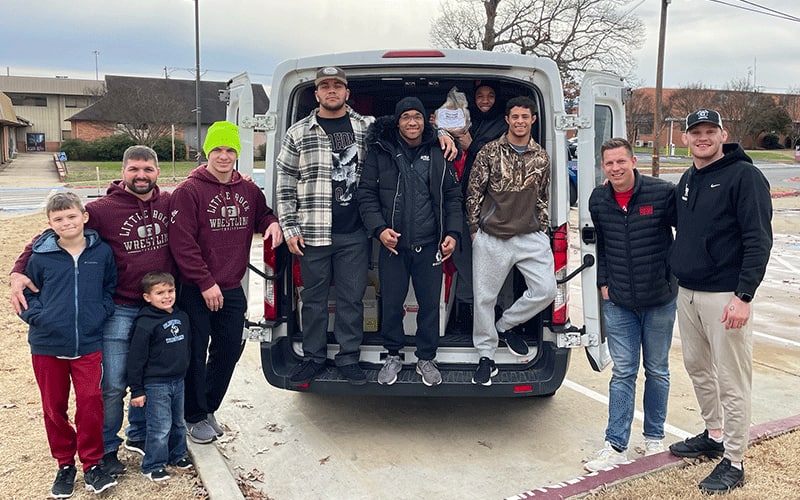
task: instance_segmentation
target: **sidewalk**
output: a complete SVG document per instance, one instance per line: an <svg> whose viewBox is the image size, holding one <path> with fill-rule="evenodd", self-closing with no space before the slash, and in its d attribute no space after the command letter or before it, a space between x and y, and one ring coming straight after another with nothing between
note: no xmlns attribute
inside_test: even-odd
<svg viewBox="0 0 800 500"><path fill-rule="evenodd" d="M59 187L63 185L60 181L53 158L53 153L46 153L19 153L14 160L0 167L0 188L50 187Z"/></svg>

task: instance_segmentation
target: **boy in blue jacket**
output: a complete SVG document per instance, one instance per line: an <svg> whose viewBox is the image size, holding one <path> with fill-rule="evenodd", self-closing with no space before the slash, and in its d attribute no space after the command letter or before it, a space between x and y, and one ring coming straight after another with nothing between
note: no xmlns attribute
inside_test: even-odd
<svg viewBox="0 0 800 500"><path fill-rule="evenodd" d="M117 270L110 247L101 240L96 232L83 228L89 217L77 195L67 192L54 194L48 201L46 211L50 228L34 243L25 273L39 289L38 294L24 290L29 307L19 316L30 325L28 339L31 346L33 371L41 394L45 425L52 456L58 461L59 469L51 491L52 498L69 498L74 492L76 451L82 464L86 489L97 494L117 484L98 464L103 456L103 402L101 389L102 367L102 324L115 311L112 298L117 282ZM67 413L70 394L70 380L74 387L76 403L75 426L70 423Z"/></svg>
<svg viewBox="0 0 800 500"><path fill-rule="evenodd" d="M170 479L164 465L168 464L185 471L194 465L187 456L186 434L187 430L184 418L184 380L189 365L190 351L190 322L187 313L175 308L176 294L175 280L169 272L149 272L142 278L143 298L147 303L137 315L132 332L127 368L132 407L144 407L146 416L145 454L142 463L142 473L152 481L157 482Z"/></svg>

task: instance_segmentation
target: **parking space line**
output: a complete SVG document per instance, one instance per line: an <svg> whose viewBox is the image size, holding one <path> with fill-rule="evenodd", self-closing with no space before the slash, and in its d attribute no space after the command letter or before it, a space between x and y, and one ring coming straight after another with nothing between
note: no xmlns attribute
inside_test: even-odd
<svg viewBox="0 0 800 500"><path fill-rule="evenodd" d="M800 269L799 269L792 265L787 261L774 253L770 254L770 259L778 262L787 269L795 273L800 273Z"/></svg>
<svg viewBox="0 0 800 500"><path fill-rule="evenodd" d="M605 405L608 406L608 397L581 385L571 381L572 380L565 379L562 385L573 390ZM686 431L666 423L665 422L664 429L665 432L682 439L693 437L695 434ZM634 416L635 420L639 421L643 421L643 413L635 409Z"/></svg>
<svg viewBox="0 0 800 500"><path fill-rule="evenodd" d="M778 343L787 344L794 347L800 348L800 342L795 341L775 336L755 331L753 331L753 335L767 339Z"/></svg>

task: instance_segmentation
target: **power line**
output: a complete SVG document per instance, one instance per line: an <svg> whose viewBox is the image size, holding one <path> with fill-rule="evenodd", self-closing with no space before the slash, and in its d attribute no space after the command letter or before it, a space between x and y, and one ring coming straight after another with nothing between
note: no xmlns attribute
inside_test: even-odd
<svg viewBox="0 0 800 500"><path fill-rule="evenodd" d="M800 18L769 8L744 0L739 0L740 2L757 7L758 8L746 7L730 3L720 0L707 0L707 1L747 11L765 15L776 18L796 22L800 22Z"/></svg>
<svg viewBox="0 0 800 500"><path fill-rule="evenodd" d="M765 6L757 4L754 2L746 0L739 0L743 3L754 6L761 9L777 14L781 17L785 18L789 20L800 21L800 18L787 14Z"/></svg>

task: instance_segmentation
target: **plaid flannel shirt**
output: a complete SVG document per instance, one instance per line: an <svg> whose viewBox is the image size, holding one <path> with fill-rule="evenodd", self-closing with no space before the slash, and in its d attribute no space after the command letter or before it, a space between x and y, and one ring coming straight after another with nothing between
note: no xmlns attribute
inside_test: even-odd
<svg viewBox="0 0 800 500"><path fill-rule="evenodd" d="M286 239L302 235L305 244L313 246L326 246L332 244L331 230L332 226L332 151L329 138L317 121L316 108L311 114L291 126L283 139L280 152L276 160L277 176L277 214ZM358 182L366 155L366 137L367 129L375 117L359 115L348 106L346 108L355 137L358 159L356 174Z"/></svg>

